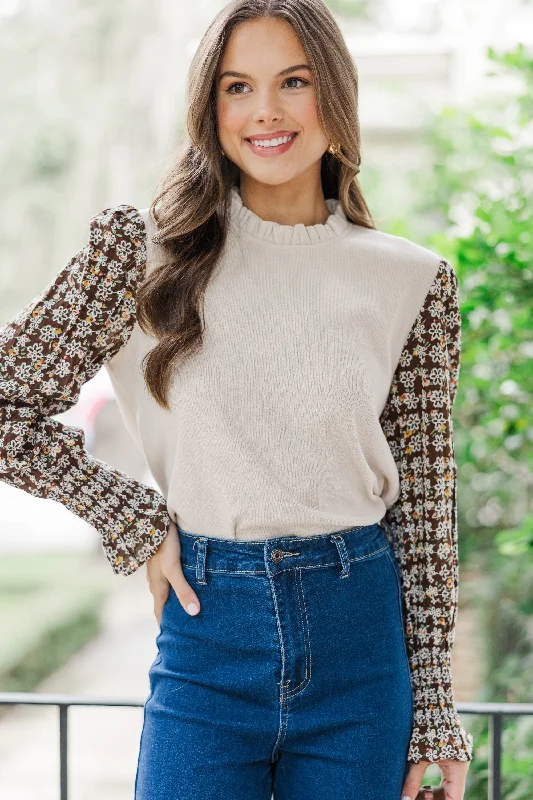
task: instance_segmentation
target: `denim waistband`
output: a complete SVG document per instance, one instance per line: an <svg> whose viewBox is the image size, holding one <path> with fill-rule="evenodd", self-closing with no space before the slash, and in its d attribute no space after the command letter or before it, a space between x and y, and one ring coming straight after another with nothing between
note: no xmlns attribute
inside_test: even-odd
<svg viewBox="0 0 533 800"><path fill-rule="evenodd" d="M261 576L272 575L290 569L308 569L340 565L342 569L342 577L348 577L351 563L375 555L387 547L388 539L385 527L379 521L370 525L353 527L317 535L274 537L258 540L235 540L192 533L177 527L181 548L181 561L183 569L195 569L198 583L206 583L206 573L248 574Z"/></svg>

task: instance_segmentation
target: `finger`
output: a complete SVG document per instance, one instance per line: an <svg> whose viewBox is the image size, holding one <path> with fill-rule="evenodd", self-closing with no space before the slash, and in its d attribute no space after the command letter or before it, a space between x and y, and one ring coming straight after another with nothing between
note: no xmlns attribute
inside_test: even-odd
<svg viewBox="0 0 533 800"><path fill-rule="evenodd" d="M424 777L425 772L430 762L421 761L410 765L408 774L404 784L401 796L401 800L416 800L419 791Z"/></svg>
<svg viewBox="0 0 533 800"><path fill-rule="evenodd" d="M161 619L164 606L168 598L170 586L168 580L163 581L157 581L157 584L150 584L150 590L153 595L154 601L154 612L159 628L161 625Z"/></svg>
<svg viewBox="0 0 533 800"><path fill-rule="evenodd" d="M177 562L170 567L166 569L165 576L171 584L180 603L187 613L194 617L200 610L200 602L198 597L186 579L183 572L180 562Z"/></svg>

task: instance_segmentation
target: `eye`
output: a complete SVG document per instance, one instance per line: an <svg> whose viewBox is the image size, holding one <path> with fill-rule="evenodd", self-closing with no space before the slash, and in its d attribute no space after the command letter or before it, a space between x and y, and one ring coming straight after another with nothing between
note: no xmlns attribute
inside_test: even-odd
<svg viewBox="0 0 533 800"><path fill-rule="evenodd" d="M235 82L230 85L225 91L231 94L243 94L247 92L236 91L232 91L234 87L239 86L246 86L247 84L240 82ZM295 76L293 76L286 79L285 84L289 81L300 81L304 86L309 84L309 81ZM289 87L290 88L303 88L299 86Z"/></svg>
<svg viewBox="0 0 533 800"><path fill-rule="evenodd" d="M286 81L296 80L294 81L299 81L303 83L303 85L308 85L309 83L310 82L306 80L298 77L290 77L286 79L288 80ZM299 87L292 87L295 88L301 88Z"/></svg>
<svg viewBox="0 0 533 800"><path fill-rule="evenodd" d="M236 92L232 91L233 87L238 86L243 86L247 85L241 82L237 82L232 84L225 90L228 93L237 94L241 94L244 92Z"/></svg>

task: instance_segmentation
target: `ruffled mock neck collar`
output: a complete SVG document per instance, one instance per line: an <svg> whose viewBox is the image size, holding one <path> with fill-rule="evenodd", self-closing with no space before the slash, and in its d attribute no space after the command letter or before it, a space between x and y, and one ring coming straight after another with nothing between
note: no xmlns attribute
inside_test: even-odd
<svg viewBox="0 0 533 800"><path fill-rule="evenodd" d="M286 225L264 220L244 205L237 185L232 185L231 190L231 222L235 226L246 231L257 238L276 244L293 245L311 245L337 238L345 233L350 223L343 210L339 200L332 198L325 201L330 213L326 222L307 226L301 223L294 225Z"/></svg>

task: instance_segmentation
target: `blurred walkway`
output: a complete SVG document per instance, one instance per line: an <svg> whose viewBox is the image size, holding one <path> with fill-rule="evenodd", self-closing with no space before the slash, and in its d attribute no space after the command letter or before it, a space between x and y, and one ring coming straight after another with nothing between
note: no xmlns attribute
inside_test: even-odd
<svg viewBox="0 0 533 800"><path fill-rule="evenodd" d="M66 665L40 684L37 691L145 700L149 692L148 671L156 653L155 638L159 630L153 611L153 601L143 569L127 578L112 576L116 589L106 604L102 633L78 652ZM132 800L143 708L97 708L81 707L69 709L69 800ZM0 719L0 797L11 800L59 800L59 735L58 710L54 708L35 708L19 706Z"/></svg>

